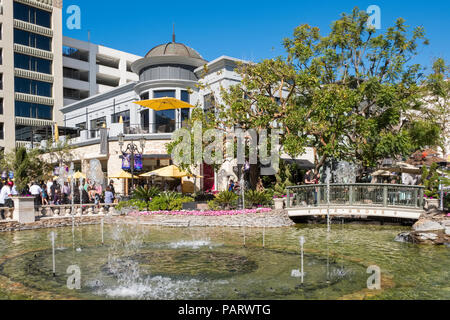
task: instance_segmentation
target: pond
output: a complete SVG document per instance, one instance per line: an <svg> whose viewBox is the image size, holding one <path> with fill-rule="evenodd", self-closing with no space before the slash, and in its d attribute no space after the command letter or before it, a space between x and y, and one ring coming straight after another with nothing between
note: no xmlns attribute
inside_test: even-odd
<svg viewBox="0 0 450 320"><path fill-rule="evenodd" d="M101 225L7 233L0 234L0 299L88 299L179 300L204 299L233 300L256 299L262 300L371 299L450 299L450 249L446 247L420 246L395 241L396 235L410 228L392 226L343 225L335 222L329 235L323 225L298 225L294 227L273 229L215 228L166 228L138 224L134 225L119 223L105 224L102 245ZM367 290L367 282L371 274L367 273L368 266L376 265L381 268L381 290ZM301 267L301 260L299 239L302 235L305 239L304 252L304 279L298 277ZM51 232L56 232L54 260L56 271L54 277ZM74 287L74 271L79 270L79 289Z"/></svg>

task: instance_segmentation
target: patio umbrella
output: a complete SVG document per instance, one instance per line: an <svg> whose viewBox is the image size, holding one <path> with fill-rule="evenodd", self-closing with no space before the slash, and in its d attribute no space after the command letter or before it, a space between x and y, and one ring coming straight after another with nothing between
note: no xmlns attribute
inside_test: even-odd
<svg viewBox="0 0 450 320"><path fill-rule="evenodd" d="M54 125L54 138L55 142L58 142L59 140L59 128L56 122Z"/></svg>
<svg viewBox="0 0 450 320"><path fill-rule="evenodd" d="M371 175L375 177L378 176L393 176L394 174L388 171L384 170L379 170L375 172Z"/></svg>
<svg viewBox="0 0 450 320"><path fill-rule="evenodd" d="M75 180L82 179L86 179L86 175L78 171L79 172L77 172L73 175L73 179L77 179Z"/></svg>
<svg viewBox="0 0 450 320"><path fill-rule="evenodd" d="M134 103L153 110L158 111L177 109L191 108L195 108L191 105L190 104L174 98L156 98L158 99L146 100L138 101L134 102Z"/></svg>
<svg viewBox="0 0 450 320"><path fill-rule="evenodd" d="M421 169L417 167L404 162L399 162L391 168L386 169L387 171L392 172L400 173L417 174L421 174Z"/></svg>
<svg viewBox="0 0 450 320"><path fill-rule="evenodd" d="M130 173L126 172L123 170L120 171L120 172L111 176L108 177L111 179L130 179L134 178L135 179L139 179L139 177L131 175Z"/></svg>
<svg viewBox="0 0 450 320"><path fill-rule="evenodd" d="M156 176L170 178L180 178L196 176L194 177L201 177L182 171L181 169L174 165L166 167L144 174L140 175L140 177L149 177Z"/></svg>

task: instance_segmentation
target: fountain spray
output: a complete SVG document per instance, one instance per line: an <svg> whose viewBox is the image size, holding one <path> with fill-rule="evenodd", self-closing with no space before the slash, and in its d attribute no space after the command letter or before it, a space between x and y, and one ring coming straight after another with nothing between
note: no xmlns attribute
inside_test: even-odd
<svg viewBox="0 0 450 320"><path fill-rule="evenodd" d="M56 277L56 269L55 252L55 233L53 230L50 235L51 235L52 249L52 261L53 273L53 277Z"/></svg>
<svg viewBox="0 0 450 320"><path fill-rule="evenodd" d="M104 245L104 220L102 217L101 222L101 237L102 245Z"/></svg>
<svg viewBox="0 0 450 320"><path fill-rule="evenodd" d="M327 204L327 232L330 233L331 231L331 227L330 208L330 189L331 171L329 167L326 170L326 184L327 190L326 188Z"/></svg>
<svg viewBox="0 0 450 320"><path fill-rule="evenodd" d="M265 248L265 235L266 227L264 224L263 229L263 248Z"/></svg>
<svg viewBox="0 0 450 320"><path fill-rule="evenodd" d="M305 239L302 235L300 238L301 256L301 283L304 284L304 274L305 276L304 269L304 249Z"/></svg>

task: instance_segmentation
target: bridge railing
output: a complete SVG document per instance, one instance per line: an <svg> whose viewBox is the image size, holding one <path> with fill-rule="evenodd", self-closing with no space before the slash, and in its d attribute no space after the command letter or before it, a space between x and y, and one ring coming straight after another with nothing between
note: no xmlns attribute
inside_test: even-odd
<svg viewBox="0 0 450 320"><path fill-rule="evenodd" d="M415 186L388 184L331 184L329 192L329 202L328 200L327 185L322 184L318 185L309 185L288 187L287 202L287 208L310 207L317 207L330 205L335 206L367 206L392 207L423 208L424 196L424 187L420 186Z"/></svg>

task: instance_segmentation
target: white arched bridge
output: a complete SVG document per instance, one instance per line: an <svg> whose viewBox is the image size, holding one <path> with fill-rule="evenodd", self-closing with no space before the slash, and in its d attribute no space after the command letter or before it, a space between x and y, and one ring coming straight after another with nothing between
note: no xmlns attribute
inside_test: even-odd
<svg viewBox="0 0 450 320"><path fill-rule="evenodd" d="M332 216L355 219L384 218L397 219L418 220L424 212L423 206L424 196L424 187L418 186L399 185L389 184L332 184L328 186L323 185L312 185L288 187L287 202L287 208L289 216L294 219L298 218L319 217L327 215L329 210L330 216Z"/></svg>

